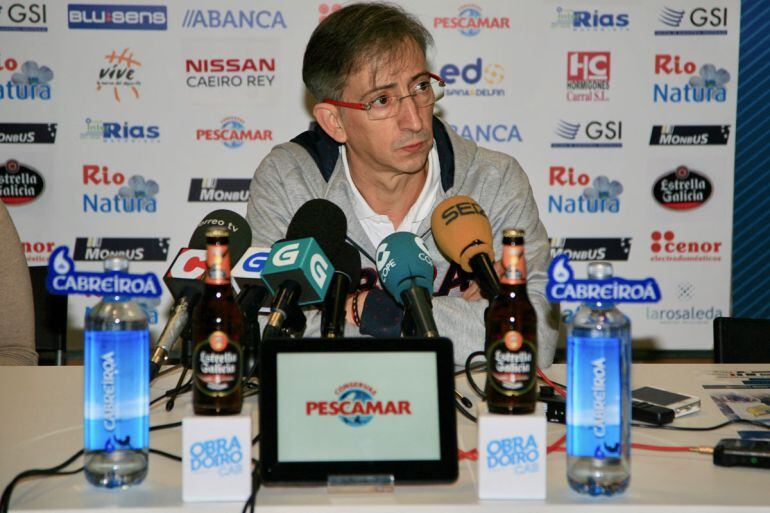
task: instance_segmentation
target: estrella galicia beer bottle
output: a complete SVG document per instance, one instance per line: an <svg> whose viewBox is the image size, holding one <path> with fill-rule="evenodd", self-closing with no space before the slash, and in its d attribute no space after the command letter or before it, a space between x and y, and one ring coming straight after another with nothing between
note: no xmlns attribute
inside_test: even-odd
<svg viewBox="0 0 770 513"><path fill-rule="evenodd" d="M193 315L193 406L195 414L214 415L238 414L242 407L242 394L243 356L241 342L243 330L242 314L234 299L230 278L229 231L219 228L212 228L206 232L207 256L204 293Z"/></svg>
<svg viewBox="0 0 770 513"><path fill-rule="evenodd" d="M493 413L520 414L533 412L536 404L537 334L536 313L527 295L526 280L526 265L524 253L524 230L506 228L503 232L503 246L502 263L505 274L501 277L500 291L490 304L486 319L486 339L485 348L488 370L485 390L489 411Z"/></svg>

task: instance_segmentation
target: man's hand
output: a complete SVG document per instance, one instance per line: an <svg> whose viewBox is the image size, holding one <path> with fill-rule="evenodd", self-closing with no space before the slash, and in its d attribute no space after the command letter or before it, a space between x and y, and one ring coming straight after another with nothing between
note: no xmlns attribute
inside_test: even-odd
<svg viewBox="0 0 770 513"><path fill-rule="evenodd" d="M467 301L477 301L483 299L483 296L481 295L481 291L475 279L466 290L462 292L461 297ZM504 270L501 261L495 261L493 265L499 277L503 276Z"/></svg>
<svg viewBox="0 0 770 513"><path fill-rule="evenodd" d="M346 323L354 326L356 325L353 316L353 300L356 293L347 295L346 306ZM366 298L368 294L368 290L363 291L358 292L359 295L357 304L358 308L359 320L363 313L363 308Z"/></svg>

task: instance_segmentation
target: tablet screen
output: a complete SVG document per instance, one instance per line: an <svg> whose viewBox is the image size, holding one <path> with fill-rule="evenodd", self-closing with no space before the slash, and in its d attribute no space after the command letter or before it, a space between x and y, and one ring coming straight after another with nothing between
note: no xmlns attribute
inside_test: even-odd
<svg viewBox="0 0 770 513"><path fill-rule="evenodd" d="M337 352L333 353L282 353L277 355L277 394L278 462L309 462L391 460L437 460L441 457L436 366L436 354L432 352L397 353L393 352ZM302 377L311 377L312 382Z"/></svg>

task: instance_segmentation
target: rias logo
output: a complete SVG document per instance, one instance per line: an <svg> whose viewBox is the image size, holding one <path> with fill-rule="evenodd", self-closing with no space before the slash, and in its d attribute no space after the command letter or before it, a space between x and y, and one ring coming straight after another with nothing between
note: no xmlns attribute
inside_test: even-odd
<svg viewBox="0 0 770 513"><path fill-rule="evenodd" d="M719 6L709 7L697 7L690 9L679 9L666 6L661 9L658 14L658 24L659 28L655 30L655 36L703 36L707 35L722 36L727 35L728 8Z"/></svg>
<svg viewBox="0 0 770 513"><path fill-rule="evenodd" d="M485 16L480 6L471 4L466 4L459 7L457 16L451 17L434 17L433 29L455 29L465 36L472 37L480 34L482 30L497 29L510 29L510 18L506 16L504 17L491 17Z"/></svg>
<svg viewBox="0 0 770 513"><path fill-rule="evenodd" d="M548 212L573 214L578 213L595 214L600 213L617 214L620 209L620 196L623 191L623 185L617 180L612 180L603 175L598 175L592 180L587 172L576 172L573 167L561 166L549 166L549 186L556 189L577 192L560 192L556 194L550 194L548 200Z"/></svg>
<svg viewBox="0 0 770 513"><path fill-rule="evenodd" d="M83 165L82 174L82 182L84 186L101 191L106 187L110 187L113 192L105 194L98 192L88 192L83 194L83 212L88 213L155 213L157 209L157 202L156 195L159 190L158 184L153 180L147 180L141 175L134 175L127 179L125 173L111 171L108 167L92 164Z"/></svg>
<svg viewBox="0 0 770 513"><path fill-rule="evenodd" d="M137 75L137 71L141 68L142 63L135 58L133 53L129 48L125 48L118 54L116 50L112 50L110 54L103 56L107 64L100 68L96 84L96 90L100 91L104 90L111 91L115 101L119 103L124 99L132 96L136 100L140 99L140 94L139 90L142 84Z"/></svg>
<svg viewBox="0 0 770 513"><path fill-rule="evenodd" d="M337 399L332 401L306 401L305 412L307 417L318 416L336 416L346 425L357 428L369 424L376 416L387 415L412 415L411 402L407 400L380 400L376 398L378 392L372 386L362 382L349 382L338 387L333 391Z"/></svg>
<svg viewBox="0 0 770 513"><path fill-rule="evenodd" d="M655 54L654 73L661 78L670 77L680 79L673 83L661 82L653 83L653 102L658 103L724 103L727 98L727 85L731 77L728 71L709 63L698 65L693 61L685 59L679 55L665 54ZM686 82L682 83L681 78L686 78Z"/></svg>
<svg viewBox="0 0 770 513"><path fill-rule="evenodd" d="M51 99L51 87L50 82L54 79L54 74L50 67L44 65L40 66L37 62L30 60L25 61L21 66L16 58L0 55L0 73L5 72L11 73L3 87L0 83L0 100L20 100L24 101L41 100L45 101Z"/></svg>
<svg viewBox="0 0 770 513"><path fill-rule="evenodd" d="M447 85L444 95L451 96L498 97L505 96L506 90L500 86L505 77L505 71L502 65L495 63L487 63L479 57L474 61L464 65L448 64L441 67L439 74Z"/></svg>
<svg viewBox="0 0 770 513"><path fill-rule="evenodd" d="M567 101L586 102L603 102L609 100L608 91L610 87L611 67L611 53L607 51L569 51L567 55Z"/></svg>
<svg viewBox="0 0 770 513"><path fill-rule="evenodd" d="M567 149L576 148L622 148L622 121L612 120L606 121L592 120L585 123L569 121L560 118L553 133L558 138L551 143L551 147Z"/></svg>
<svg viewBox="0 0 770 513"><path fill-rule="evenodd" d="M591 11L587 10L569 9L562 7L556 7L556 21L551 23L551 28L567 28L576 31L629 31L629 13L613 13L596 10Z"/></svg>
<svg viewBox="0 0 770 513"><path fill-rule="evenodd" d="M160 130L158 125L145 125L127 122L128 121L105 121L89 118L85 118L85 131L80 134L81 140L100 140L104 142L129 142L133 143L140 142L144 143L160 141Z"/></svg>
<svg viewBox="0 0 770 513"><path fill-rule="evenodd" d="M221 128L217 129L196 129L196 140L220 142L227 148L232 149L240 148L246 142L273 141L272 129L247 129L245 119L235 116L230 116L221 120Z"/></svg>
<svg viewBox="0 0 770 513"><path fill-rule="evenodd" d="M674 210L690 210L701 206L711 197L713 188L710 180L703 174L682 165L657 179L652 190L653 196L658 203L666 208Z"/></svg>
<svg viewBox="0 0 770 513"><path fill-rule="evenodd" d="M485 124L475 124L451 125L453 129L463 138L480 143L509 143L515 141L522 142L523 138L518 125L513 123L489 123Z"/></svg>

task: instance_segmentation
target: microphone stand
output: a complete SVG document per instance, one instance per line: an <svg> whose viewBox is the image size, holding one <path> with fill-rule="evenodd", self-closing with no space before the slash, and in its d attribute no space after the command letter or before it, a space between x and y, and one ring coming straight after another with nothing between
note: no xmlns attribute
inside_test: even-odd
<svg viewBox="0 0 770 513"><path fill-rule="evenodd" d="M174 407L177 396L188 388L182 385L184 379L191 368L192 358L192 332L191 323L189 323L184 330L181 336L182 340L182 353L180 356L180 362L182 365L183 369L176 386L173 390L166 403L165 408L169 413Z"/></svg>

